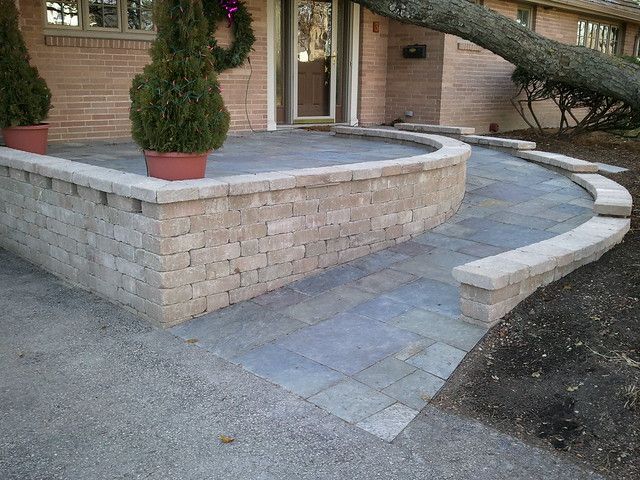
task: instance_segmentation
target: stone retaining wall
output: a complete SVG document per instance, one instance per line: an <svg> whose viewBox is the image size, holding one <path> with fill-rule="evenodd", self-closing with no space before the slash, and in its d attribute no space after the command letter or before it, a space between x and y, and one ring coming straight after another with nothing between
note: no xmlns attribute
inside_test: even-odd
<svg viewBox="0 0 640 480"><path fill-rule="evenodd" d="M455 279L461 283L460 304L463 320L487 327L494 325L506 314L539 288L563 277L579 267L596 260L622 240L630 228L630 220L626 217L631 214L632 200L630 193L616 182L598 174L573 172L592 172L597 165L562 155L534 151L517 153L522 158L544 164L562 173L587 190L594 198L594 217L570 231L547 240L455 267L452 272Z"/></svg>
<svg viewBox="0 0 640 480"><path fill-rule="evenodd" d="M406 240L447 220L458 208L464 195L468 146L449 138L422 135L419 142L439 149L435 152L402 159L213 179L168 182L55 158L0 148L0 245L65 279L94 292L166 327L275 289L325 267L340 264ZM361 132L342 130L341 135Z"/></svg>
<svg viewBox="0 0 640 480"><path fill-rule="evenodd" d="M472 323L489 327L498 322L502 317L539 288L563 277L578 268L598 259L607 251L621 241L631 225L629 219L612 218L596 216L567 233L531 245L490 257L485 258L457 267L453 270L454 278L461 283L461 294L460 303L463 319Z"/></svg>

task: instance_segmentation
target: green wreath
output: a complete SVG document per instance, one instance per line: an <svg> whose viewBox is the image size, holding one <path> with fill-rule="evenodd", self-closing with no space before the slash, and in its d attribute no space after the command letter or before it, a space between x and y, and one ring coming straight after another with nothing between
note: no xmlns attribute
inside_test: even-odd
<svg viewBox="0 0 640 480"><path fill-rule="evenodd" d="M230 25L234 39L228 49L218 45L215 35L217 29L220 22L227 20L227 12L221 5L219 0L204 0L204 11L209 23L209 45L214 61L214 68L219 73L225 70L234 68L243 64L252 50L253 45L255 41L255 36L252 27L252 17L244 3L242 1L238 1L236 10L233 15L233 20Z"/></svg>

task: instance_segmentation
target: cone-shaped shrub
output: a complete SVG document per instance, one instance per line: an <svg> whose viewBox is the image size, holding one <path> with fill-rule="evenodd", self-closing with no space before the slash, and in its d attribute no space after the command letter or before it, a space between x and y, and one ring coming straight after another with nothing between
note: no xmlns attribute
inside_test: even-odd
<svg viewBox="0 0 640 480"><path fill-rule="evenodd" d="M36 68L31 66L29 62L29 56L21 32L18 27L18 13L14 0L0 0L0 128L16 126L24 126L37 125L45 119L51 107L51 94L44 80L40 77Z"/></svg>
<svg viewBox="0 0 640 480"><path fill-rule="evenodd" d="M203 153L221 146L225 139L229 125L229 114L225 108L214 70L213 58L207 46L207 21L203 14L202 0L158 0L155 5L154 16L158 33L151 50L152 63L145 67L143 73L135 77L130 93L132 102L130 115L133 139L144 149L162 152Z"/></svg>

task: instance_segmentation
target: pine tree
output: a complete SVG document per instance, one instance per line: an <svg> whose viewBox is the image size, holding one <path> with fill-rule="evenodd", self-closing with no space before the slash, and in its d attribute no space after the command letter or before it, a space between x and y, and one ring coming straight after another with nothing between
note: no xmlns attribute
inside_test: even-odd
<svg viewBox="0 0 640 480"><path fill-rule="evenodd" d="M225 108L215 73L213 58L207 46L207 21L203 14L202 0L157 0L154 11L157 30L157 36L151 50L152 63L145 67L143 73L135 77L130 93L132 102L130 114L133 138L145 149L162 152L203 153L221 146L225 139L229 125L229 114Z"/></svg>
<svg viewBox="0 0 640 480"><path fill-rule="evenodd" d="M30 65L28 52L18 25L18 13L14 0L0 0L0 127L23 126L37 125L45 119L51 107L51 94L44 79L40 77L36 68Z"/></svg>

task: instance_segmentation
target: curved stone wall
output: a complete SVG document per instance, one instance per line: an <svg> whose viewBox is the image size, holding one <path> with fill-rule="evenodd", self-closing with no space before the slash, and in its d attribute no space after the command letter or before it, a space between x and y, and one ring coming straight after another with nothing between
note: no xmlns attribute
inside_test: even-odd
<svg viewBox="0 0 640 480"><path fill-rule="evenodd" d="M408 239L442 223L456 211L463 199L469 146L452 139L384 129L361 129L338 127L336 134L365 136L412 142L438 149L434 152L400 159L227 177L223 181L212 179L169 182L56 158L0 148L0 244L63 278L114 301L165 327L264 293L324 268L343 263Z"/></svg>

